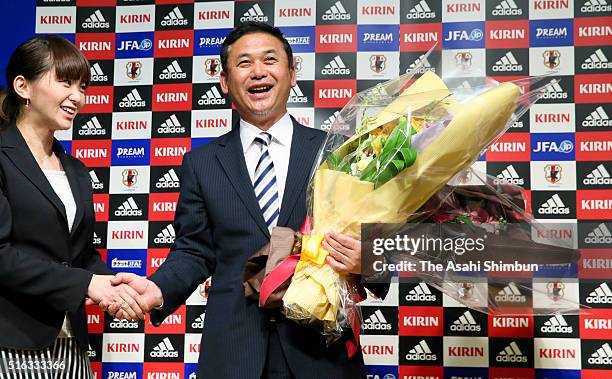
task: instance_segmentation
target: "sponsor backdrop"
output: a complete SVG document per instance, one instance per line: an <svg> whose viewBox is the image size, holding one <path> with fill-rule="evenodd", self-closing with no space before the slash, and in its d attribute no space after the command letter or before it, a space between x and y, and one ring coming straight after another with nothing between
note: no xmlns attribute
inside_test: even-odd
<svg viewBox="0 0 612 379"><path fill-rule="evenodd" d="M439 74L459 73L458 86L475 86L477 77L488 75L500 81L550 73L559 81L474 166L504 182L518 184L527 189L529 203L536 218L554 221L559 226L552 233L582 249L582 258L573 281L555 279L554 270L539 275L550 278L533 297L513 285L499 287L476 284L516 309L548 306L565 297L594 307L574 315L493 317L469 310L418 280L407 277L394 284L385 302L369 299L363 307L364 323L362 346L371 378L603 378L612 376L612 215L612 4L611 0L441 0L302 0L298 1L62 0L36 0L36 33L59 33L72 40L91 62L92 81L83 110L70 131L58 135L66 149L89 166L97 221L95 243L113 270L149 275L164 261L175 235L172 224L179 189L182 154L230 130L237 116L218 84L220 68L219 49L225 35L234 25L250 19L280 26L295 50L298 84L291 92L289 112L307 126L328 130L339 110L356 92L406 72L436 41L438 48L423 65ZM91 336L90 359L98 378L194 378L206 308L207 284L203 284L159 329L146 322L117 321L91 306L88 317Z"/></svg>

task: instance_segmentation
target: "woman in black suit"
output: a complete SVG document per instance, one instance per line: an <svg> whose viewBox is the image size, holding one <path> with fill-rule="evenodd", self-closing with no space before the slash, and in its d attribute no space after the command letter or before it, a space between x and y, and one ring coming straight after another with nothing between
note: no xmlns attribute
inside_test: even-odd
<svg viewBox="0 0 612 379"><path fill-rule="evenodd" d="M86 296L104 308L117 303L133 318L142 318L136 293L128 287L113 287L110 282L113 273L105 266L93 245L94 216L91 184L87 170L81 162L67 155L53 135L55 131L69 129L76 114L84 104L84 92L90 78L90 69L87 61L74 45L59 36L34 37L19 46L12 55L6 70L7 89L1 102L0 153L0 379L39 377L37 373L46 373L55 378L88 378L92 377L86 352L88 345L85 306Z"/></svg>

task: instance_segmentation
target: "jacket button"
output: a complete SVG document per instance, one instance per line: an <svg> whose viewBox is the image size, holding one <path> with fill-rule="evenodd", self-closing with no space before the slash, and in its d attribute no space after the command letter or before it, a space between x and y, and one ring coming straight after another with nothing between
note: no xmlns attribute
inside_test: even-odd
<svg viewBox="0 0 612 379"><path fill-rule="evenodd" d="M64 261L62 262L61 263L61 264L67 267L70 267L70 264L68 262Z"/></svg>

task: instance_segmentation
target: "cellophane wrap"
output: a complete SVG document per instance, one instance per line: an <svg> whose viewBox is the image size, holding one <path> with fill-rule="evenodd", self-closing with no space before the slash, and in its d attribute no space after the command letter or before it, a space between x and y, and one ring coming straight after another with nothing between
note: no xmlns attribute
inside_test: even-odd
<svg viewBox="0 0 612 379"><path fill-rule="evenodd" d="M437 209L422 207L458 174L468 169L539 97L546 89L544 85L537 88L540 77L502 83L482 78L482 85L468 88L451 86L452 78L441 78L429 70L420 75L420 65L416 65L411 72L356 94L336 116L311 170L307 198L311 231L303 238L301 256L290 285L283 298L284 310L287 317L302 323L318 326L329 342L336 339L360 317L356 306L358 298L355 281L337 272L326 263L328 253L320 246L326 232L335 231L360 239L362 224L419 222L433 215Z"/></svg>

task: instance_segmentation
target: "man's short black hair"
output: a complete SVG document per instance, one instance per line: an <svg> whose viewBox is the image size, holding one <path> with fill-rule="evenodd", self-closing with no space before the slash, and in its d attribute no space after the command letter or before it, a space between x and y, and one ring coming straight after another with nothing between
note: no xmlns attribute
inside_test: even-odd
<svg viewBox="0 0 612 379"><path fill-rule="evenodd" d="M230 46L242 37L248 34L259 33L266 33L271 35L278 39L282 44L288 59L289 70L293 68L293 55L291 47L281 31L277 28L262 22L245 22L236 27L233 31L229 33L222 45L220 57L222 69L227 72L227 60L229 53Z"/></svg>

